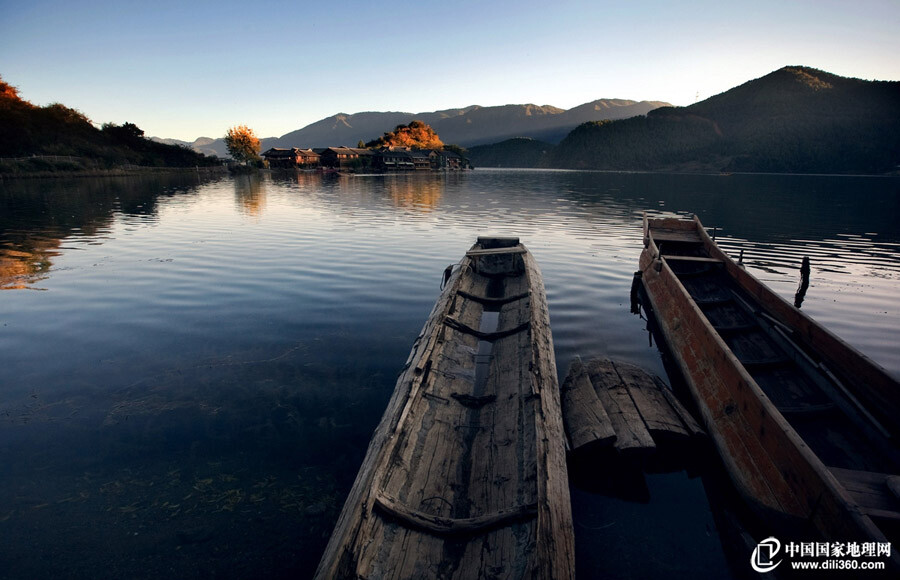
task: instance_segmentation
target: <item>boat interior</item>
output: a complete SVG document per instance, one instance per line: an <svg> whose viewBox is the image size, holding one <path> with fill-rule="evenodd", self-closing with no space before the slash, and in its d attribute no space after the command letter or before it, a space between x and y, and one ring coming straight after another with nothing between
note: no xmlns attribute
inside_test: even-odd
<svg viewBox="0 0 900 580"><path fill-rule="evenodd" d="M497 559L500 566L503 557L484 555L481 542L472 543L471 538L488 533L492 544L524 547L535 538L524 528L536 517L538 497L536 395L529 366L520 362L534 360L530 336L531 297L524 259L525 250L515 238L503 239L480 239L460 265L463 270L455 280L449 309L444 319L435 351L424 368L419 395L410 398L400 421L401 427L382 476L375 479L375 509L398 527L372 522L374 541L363 549L381 552L376 557L360 559L377 568L379 562L403 561L403 553L429 552L457 545L462 552L449 559L456 562L468 558L474 561ZM359 573L376 573L374 568Z"/></svg>

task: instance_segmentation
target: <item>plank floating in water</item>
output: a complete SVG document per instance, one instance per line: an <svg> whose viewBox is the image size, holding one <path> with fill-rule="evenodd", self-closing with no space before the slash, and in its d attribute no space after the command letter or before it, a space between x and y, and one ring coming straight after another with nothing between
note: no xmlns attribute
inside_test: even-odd
<svg viewBox="0 0 900 580"><path fill-rule="evenodd" d="M594 359L585 364L578 358L572 363L562 389L563 414L571 450L576 451L612 445L619 453L628 454L649 453L655 451L658 443L663 441L677 445L687 443L695 437L704 435L704 431L660 380L631 364L601 359Z"/></svg>
<svg viewBox="0 0 900 580"><path fill-rule="evenodd" d="M580 358L576 358L573 362L563 385L561 394L563 414L571 451L578 451L591 446L607 446L613 444L616 439L616 435L609 417L598 397Z"/></svg>
<svg viewBox="0 0 900 580"><path fill-rule="evenodd" d="M618 452L631 454L655 452L656 445L626 385L619 376L613 363L607 360L596 359L588 362L587 366L589 375L597 393L599 399L606 409L617 436L614 446Z"/></svg>

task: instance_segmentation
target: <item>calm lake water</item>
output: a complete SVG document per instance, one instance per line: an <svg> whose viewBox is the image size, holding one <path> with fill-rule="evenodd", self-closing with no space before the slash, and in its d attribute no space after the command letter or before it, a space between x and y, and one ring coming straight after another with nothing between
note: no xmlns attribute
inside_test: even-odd
<svg viewBox="0 0 900 580"><path fill-rule="evenodd" d="M288 174L206 180L194 175L96 179L16 180L0 184L0 329L0 578L192 578L307 577L316 565L409 349L437 298L442 270L459 259L480 233L519 235L543 268L560 375L575 356L607 356L634 362L665 378L660 355L649 343L644 321L629 313L629 290L641 248L641 212L697 214L728 251L787 299L793 297L802 255L812 259L812 283L802 309L900 377L900 178L805 176L707 176L479 170L465 174L334 177ZM645 476L643 497L623 499L574 486L579 577L730 577L710 477L678 472Z"/></svg>

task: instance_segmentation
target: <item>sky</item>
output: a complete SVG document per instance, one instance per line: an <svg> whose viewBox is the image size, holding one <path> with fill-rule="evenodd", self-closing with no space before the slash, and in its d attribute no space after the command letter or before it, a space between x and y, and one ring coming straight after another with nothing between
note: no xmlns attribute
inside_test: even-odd
<svg viewBox="0 0 900 580"><path fill-rule="evenodd" d="M222 137L231 125L248 125L261 137L277 137L334 114L367 111L423 112L476 105L535 104L569 108L601 98L665 101L678 106L692 104L788 65L806 65L846 77L900 81L900 0L757 0L753 2L632 0L474 1L394 1L248 2L189 0L138 2L127 0L0 0L0 78L18 88L21 96L39 106L55 102L80 110L96 123L134 123L148 135L192 141L201 136Z"/></svg>

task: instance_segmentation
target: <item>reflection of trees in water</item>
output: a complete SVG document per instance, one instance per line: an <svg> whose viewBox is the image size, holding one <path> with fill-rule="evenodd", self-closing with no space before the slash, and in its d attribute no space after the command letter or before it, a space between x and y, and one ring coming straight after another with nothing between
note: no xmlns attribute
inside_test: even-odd
<svg viewBox="0 0 900 580"><path fill-rule="evenodd" d="M60 255L58 249L62 240L46 237L35 237L14 248L6 247L0 249L0 289L26 289L45 278L52 265L51 258Z"/></svg>
<svg viewBox="0 0 900 580"><path fill-rule="evenodd" d="M261 216L263 210L266 202L265 189L263 182L258 175L252 175L249 174L236 176L234 181L235 193L238 210L243 213L252 216L257 217Z"/></svg>
<svg viewBox="0 0 900 580"><path fill-rule="evenodd" d="M156 218L159 198L193 192L197 185L197 177L189 174L169 174L125 177L30 180L9 180L0 185L0 283L0 289L17 289L28 288L45 277L52 268L53 258L61 254L60 246L68 237L97 238L110 229L117 215L136 216L144 220Z"/></svg>
<svg viewBox="0 0 900 580"><path fill-rule="evenodd" d="M379 204L388 201L393 208L430 212L437 207L447 187L457 186L465 180L467 176L464 172L421 172L356 175L350 174L327 174L299 171L295 173L272 172L270 178L274 184L296 184L300 189L328 194L337 193L342 195L349 194L366 198L368 203L377 199Z"/></svg>

